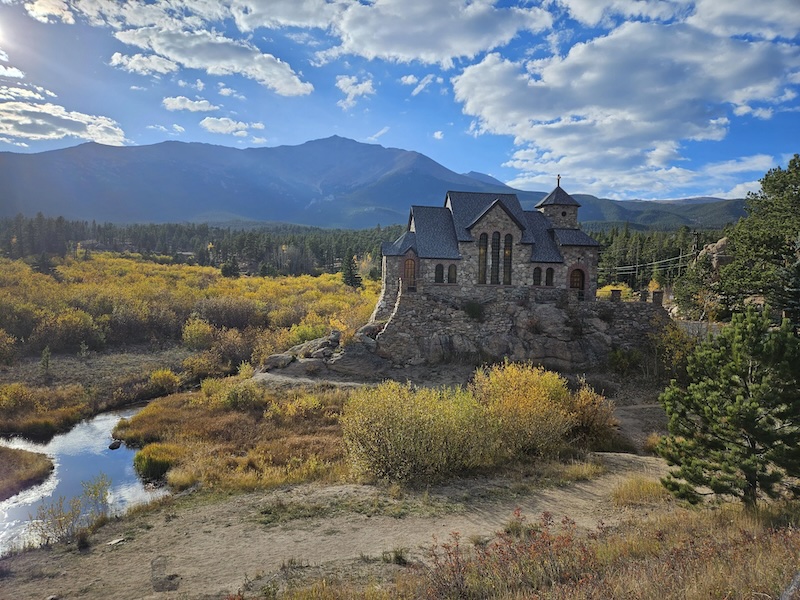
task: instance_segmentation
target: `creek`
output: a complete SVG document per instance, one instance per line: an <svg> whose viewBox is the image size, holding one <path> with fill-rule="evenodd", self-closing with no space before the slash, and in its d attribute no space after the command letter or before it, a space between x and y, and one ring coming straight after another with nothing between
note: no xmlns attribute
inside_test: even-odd
<svg viewBox="0 0 800 600"><path fill-rule="evenodd" d="M55 467L51 475L44 483L27 489L19 494L0 503L0 556L26 542L26 531L30 516L35 515L39 506L64 496L68 503L71 498L83 495L82 482L88 482L103 474L110 479L109 498L110 514L118 514L135 505L149 502L166 494L167 490L145 486L136 474L133 465L135 450L127 448L124 444L117 450L107 448L112 441L111 432L121 418L128 418L140 411L139 407L104 413L78 424L69 432L57 435L48 444L38 444L22 438L0 438L0 444L11 447L43 453L50 457Z"/></svg>

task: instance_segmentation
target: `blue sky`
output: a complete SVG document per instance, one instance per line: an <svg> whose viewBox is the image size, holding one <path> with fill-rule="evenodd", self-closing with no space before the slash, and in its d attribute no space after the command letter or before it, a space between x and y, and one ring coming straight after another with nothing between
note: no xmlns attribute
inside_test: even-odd
<svg viewBox="0 0 800 600"><path fill-rule="evenodd" d="M758 188L758 179L800 150L800 7L797 0L178 0L0 0L0 151L39 152L91 141L114 145L143 145L173 140L245 147L292 145L333 135L421 152L456 172L480 171L521 189L549 191L560 173L566 190L613 198L672 198L701 195L740 197Z"/></svg>

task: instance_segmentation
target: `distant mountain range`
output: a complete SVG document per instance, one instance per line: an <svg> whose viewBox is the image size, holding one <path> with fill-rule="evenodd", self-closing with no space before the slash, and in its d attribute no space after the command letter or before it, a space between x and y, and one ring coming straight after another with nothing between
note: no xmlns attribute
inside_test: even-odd
<svg viewBox="0 0 800 600"><path fill-rule="evenodd" d="M37 154L0 153L0 218L22 213L30 217L40 211L48 216L119 223L148 222L192 222L259 221L284 222L327 227L358 228L406 222L411 204L440 206L448 190L516 193L525 208L530 209L551 190L536 192L516 190L487 175L474 172L459 175L418 152L383 147L335 136L294 146L244 149L173 141L147 146L112 147L91 143ZM572 194L581 205L580 221L597 226L629 222L634 228L721 227L744 215L744 200L725 200L704 197L665 201L616 201L583 194Z"/></svg>

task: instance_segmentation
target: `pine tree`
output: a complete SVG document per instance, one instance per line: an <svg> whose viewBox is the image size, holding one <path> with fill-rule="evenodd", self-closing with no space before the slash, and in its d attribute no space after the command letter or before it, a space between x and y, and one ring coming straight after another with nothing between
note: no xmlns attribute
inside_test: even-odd
<svg viewBox="0 0 800 600"><path fill-rule="evenodd" d="M342 278L344 283L349 286L354 288L358 288L362 287L362 279L359 272L354 253L349 247L348 249L342 263Z"/></svg>
<svg viewBox="0 0 800 600"><path fill-rule="evenodd" d="M783 291L785 286L786 268L795 262L794 245L800 231L800 155L795 154L786 169L778 168L770 170L761 180L761 189L758 193L750 194L747 200L747 217L739 221L731 231L729 237L733 249L734 261L721 270L721 290L733 306L742 306L746 298L754 295L763 296L778 310L786 309Z"/></svg>
<svg viewBox="0 0 800 600"><path fill-rule="evenodd" d="M720 335L701 344L689 358L687 370L690 383L684 388L673 381L660 398L667 412L669 434L659 446L659 453L675 468L663 481L664 485L677 496L696 503L703 494L697 488L707 488L716 494L729 495L740 499L749 507L755 507L759 496L777 497L783 489L798 495L800 487L788 483L800 475L800 341L794 336L790 323L785 319L780 329L771 329L767 310L762 314L750 306L744 314L736 314Z"/></svg>

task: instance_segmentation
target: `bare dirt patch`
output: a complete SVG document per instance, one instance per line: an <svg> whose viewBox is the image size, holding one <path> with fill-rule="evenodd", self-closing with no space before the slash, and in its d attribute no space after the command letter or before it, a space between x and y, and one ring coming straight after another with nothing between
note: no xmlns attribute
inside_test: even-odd
<svg viewBox="0 0 800 600"><path fill-rule="evenodd" d="M633 515L633 509L614 509L610 493L624 477L642 473L656 478L665 472L663 461L650 457L611 453L598 455L609 471L594 480L536 490L523 479L473 478L418 492L401 492L362 485L328 485L311 484L223 497L204 493L179 497L150 510L110 523L92 536L89 550L80 551L72 547L36 550L0 560L5 596L24 598L71 597L106 598L219 598L245 587L281 584L289 574L307 576L347 574L382 578L401 567L383 559L385 553L400 553L409 561L420 561L435 538L444 541L456 530L465 540L491 536L503 528L517 508L534 519L546 510L558 518L568 515L582 528L592 529L601 523L614 524Z"/></svg>

